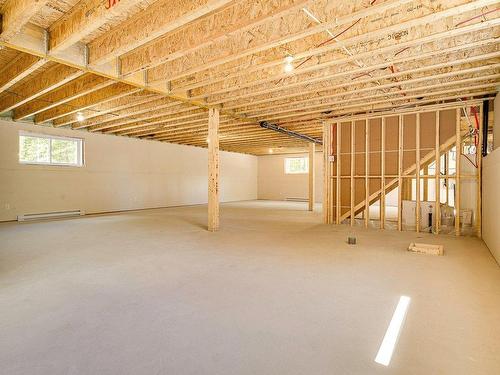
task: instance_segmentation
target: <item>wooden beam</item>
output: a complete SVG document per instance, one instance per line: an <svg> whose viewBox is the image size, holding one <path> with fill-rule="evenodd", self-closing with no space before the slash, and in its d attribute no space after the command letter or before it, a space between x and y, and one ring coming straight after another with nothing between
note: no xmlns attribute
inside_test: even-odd
<svg viewBox="0 0 500 375"><path fill-rule="evenodd" d="M19 53L19 55L2 69L0 71L0 93L6 90L29 75L42 66L46 63L46 60L36 56L28 54L23 53Z"/></svg>
<svg viewBox="0 0 500 375"><path fill-rule="evenodd" d="M7 111L30 101L50 91L55 89L76 78L84 74L84 72L65 65L56 65L37 75L32 79L24 83L22 83L11 92L4 94L0 99L0 113Z"/></svg>
<svg viewBox="0 0 500 375"><path fill-rule="evenodd" d="M341 212L341 154L341 123L339 122L335 124L336 128L336 142L337 140L336 146L337 150L336 155L336 174L337 178L336 183L336 223L338 226L341 222L340 218L342 213Z"/></svg>
<svg viewBox="0 0 500 375"><path fill-rule="evenodd" d="M140 92L124 97L118 98L108 102L102 103L92 108L92 111L83 111L86 119L94 119L100 116L113 114L117 111L148 103L160 97L151 92L141 91ZM55 127L60 127L71 124L76 124L80 122L75 114L70 114L52 121Z"/></svg>
<svg viewBox="0 0 500 375"><path fill-rule="evenodd" d="M370 132L369 121L368 117L365 121L365 203L366 201L365 210L365 227L368 228L370 219L370 202L369 198L370 194L369 195L370 187L370 181L369 177L370 173L370 157L371 155L369 151L370 145Z"/></svg>
<svg viewBox="0 0 500 375"><path fill-rule="evenodd" d="M326 122L322 122L322 138L323 148L322 152L323 162L323 181L322 198L322 202L323 222L326 223L327 211L327 199L329 193L328 182L329 177L327 174L327 150L325 145L327 144L327 131L329 126Z"/></svg>
<svg viewBox="0 0 500 375"><path fill-rule="evenodd" d="M210 47L219 42L223 42L228 39L245 40L245 35L250 28L265 24L266 21L279 20L288 12L300 10L309 0L288 0L256 2L255 0L241 0L207 17L202 18L160 38L126 55L121 58L121 66L124 74L129 74L139 71L145 67L150 68L181 57L205 47ZM223 4L228 2L218 1Z"/></svg>
<svg viewBox="0 0 500 375"><path fill-rule="evenodd" d="M152 98L152 100L146 103L140 103L138 106L132 103L128 108L118 109L109 114L102 115L72 125L73 130L74 129L88 128L88 130L100 130L119 125L128 123L129 120L143 120L143 114L153 111L159 110L170 109L180 106L179 103L168 98ZM189 106L185 106L191 109L193 108Z"/></svg>
<svg viewBox="0 0 500 375"><path fill-rule="evenodd" d="M440 112L439 110L435 112L435 234L439 234L440 230L441 213L440 206L440 167L441 169L440 162Z"/></svg>
<svg viewBox="0 0 500 375"><path fill-rule="evenodd" d="M323 150L323 200L322 204L323 210L323 221L326 225L330 223L329 218L330 217L329 213L331 209L330 194L330 188L331 184L330 180L331 172L329 159L330 153L331 133L331 125L323 122L322 130Z"/></svg>
<svg viewBox="0 0 500 375"><path fill-rule="evenodd" d="M309 172L308 176L309 180L308 189L309 187L308 202L308 211L314 211L315 197L315 153L316 147L315 143L309 143Z"/></svg>
<svg viewBox="0 0 500 375"><path fill-rule="evenodd" d="M402 178L403 174L403 115L399 115L398 118L398 177L398 218L397 216L398 222L398 230L402 232L402 196L403 182Z"/></svg>
<svg viewBox="0 0 500 375"><path fill-rule="evenodd" d="M490 53L490 58L496 58L495 45L497 41L495 37L477 39L482 35L472 34L467 37L476 39L470 42L450 47L443 43L453 41L453 38L448 38L441 42L428 43L425 48L431 50L422 54L420 49L405 47L408 43L395 44L384 54L377 49L346 57L336 54L324 58L324 62L305 67L301 67L290 73L283 72L282 64L258 71L249 72L245 74L246 70L242 69L242 75L232 79L218 80L216 84L208 82L195 89L191 89L192 98L210 98L210 101L216 101L218 97L228 93L235 98L244 96L246 91L264 94L279 91L285 88L289 90L302 86L342 78L351 75L359 78L377 69L384 70L391 64L398 65L398 76L404 76L412 72L416 73L432 66L433 70L443 67L482 60L475 54L484 55L486 59ZM286 80L286 85L270 85L268 83L280 80ZM409 48L403 52L401 57L394 57L397 48L402 49ZM363 61L362 66L355 65L357 61ZM373 76L373 80L379 79L379 75ZM464 51L470 56L463 58ZM400 72L407 69L411 68L410 72ZM176 88L174 92L180 92L181 88Z"/></svg>
<svg viewBox="0 0 500 375"><path fill-rule="evenodd" d="M385 193L386 189L385 172L385 164L386 142L386 118L382 116L381 123L381 186L380 207L380 211L379 215L380 217L380 229L385 229Z"/></svg>
<svg viewBox="0 0 500 375"><path fill-rule="evenodd" d="M208 129L208 230L212 232L219 230L219 135L218 131L219 123L219 109L215 108L209 108Z"/></svg>
<svg viewBox="0 0 500 375"><path fill-rule="evenodd" d="M416 180L415 178L416 184L416 212L415 210L416 233L420 232L420 223L421 219L420 210L421 206L420 191L420 172L421 168L420 161L421 156L420 153L421 144L420 139L420 113L416 113L416 133L415 137L416 141Z"/></svg>
<svg viewBox="0 0 500 375"><path fill-rule="evenodd" d="M478 144L476 148L477 158L477 188L476 223L477 236L482 239L482 163L483 155L482 157L483 143L483 104L479 104L479 125Z"/></svg>
<svg viewBox="0 0 500 375"><path fill-rule="evenodd" d="M127 96L133 93L141 91L141 89L122 83L114 83L113 85L103 88L78 98L72 100L66 103L42 112L35 115L35 122L36 124L47 122L64 116L70 114L78 112L104 102L112 100L120 97Z"/></svg>
<svg viewBox="0 0 500 375"><path fill-rule="evenodd" d="M455 196L455 235L459 236L461 235L460 220L461 199L460 194L461 196L461 109L457 107L456 112L456 141L455 145L456 153L456 163Z"/></svg>
<svg viewBox="0 0 500 375"><path fill-rule="evenodd" d="M442 31L429 29L427 25L421 27L410 34L418 37L407 41L390 38L385 47L376 42L362 52L347 56L335 50L329 52L316 64L302 66L291 74L283 75L283 59L282 54L276 56L274 60L267 58L268 53L256 63L254 58L249 57L247 61L238 60L231 64L224 64L224 69L204 71L172 82L174 92L192 90L193 97L206 97L208 93L219 92L237 87L267 83L271 76L275 79L286 78L287 84L293 86L298 78L305 74L318 80L325 70L334 75L339 71L347 69L347 65L351 67L350 71L366 69L375 64L391 63L398 64L408 62L411 58L418 60L440 55L444 53L448 54L466 49L475 49L496 43L496 35L491 31L500 23L498 19L491 20L454 29ZM449 46L458 37L469 42L450 47ZM360 68L355 61L364 61ZM294 55L298 59L310 57ZM428 51L422 54L422 49ZM355 63L356 69L351 68ZM339 69L340 65L345 69Z"/></svg>
<svg viewBox="0 0 500 375"><path fill-rule="evenodd" d="M398 72L377 77L381 79L386 79L390 82L379 85L374 85L376 79L370 78L355 81L343 82L337 85L331 81L329 86L319 85L286 91L271 96L269 94L258 97L259 93L253 92L246 95L241 100L237 100L232 96L229 102L224 100L209 102L215 104L224 104L227 110L236 110L236 113L244 113L250 117L283 118L287 116L271 116L276 113L281 113L277 108L294 105L298 108L289 108L284 112L303 111L306 105L308 109L306 113L321 113L328 107L335 105L338 99L350 94L359 98L361 93L397 88L402 82L396 78L401 76ZM405 87L400 93L413 92L421 89L425 86L413 87L408 85L413 84L422 84L431 88L447 87L467 82L472 79L476 81L485 80L488 75L496 76L500 63L488 65L483 65L484 61L480 61L474 66L467 66L463 69L459 67L452 70L433 71L432 66L421 67L430 74L422 74L416 77L409 78L405 76ZM382 91L382 94L371 94L367 98L386 96L388 92ZM266 108L260 109L254 108L259 104L265 104ZM248 106L251 102L253 110L245 110L244 106ZM467 76L467 74L481 73L481 76ZM268 107L272 108L272 112L265 112ZM412 70L406 71L411 75ZM431 80L431 84L424 83ZM442 79L442 83L435 82ZM316 102L321 99L320 105ZM334 101L327 100L336 98Z"/></svg>
<svg viewBox="0 0 500 375"><path fill-rule="evenodd" d="M115 81L91 74L85 74L56 89L41 96L32 101L17 107L14 111L14 120L20 120L65 103L85 95L113 84Z"/></svg>
<svg viewBox="0 0 500 375"><path fill-rule="evenodd" d="M48 3L48 0L7 0L0 10L1 29L0 30L0 40L7 41L19 32L29 21L36 14Z"/></svg>
<svg viewBox="0 0 500 375"><path fill-rule="evenodd" d="M355 164L355 121L351 121L351 129L350 133L351 139L350 138L351 143L350 154L350 226L352 227L354 226L355 214L354 205L355 207L355 182L354 178Z"/></svg>
<svg viewBox="0 0 500 375"><path fill-rule="evenodd" d="M161 0L155 2L144 10L118 26L113 28L88 44L89 52L89 63L93 65L98 65L115 59L147 43L210 13L230 3L232 0ZM176 39L175 43L181 43L180 39ZM153 51L155 56L160 51ZM185 34L180 37L183 39L187 36Z"/></svg>
<svg viewBox="0 0 500 375"><path fill-rule="evenodd" d="M142 0L136 0L118 1L110 8L108 0L81 0L72 8L70 12L64 15L49 27L49 50L52 52L63 50L85 38L103 26L112 19L125 13L142 2Z"/></svg>
<svg viewBox="0 0 500 375"><path fill-rule="evenodd" d="M283 16L278 25L268 25L267 29L259 29L249 37L233 36L195 53L191 53L180 59L172 60L151 69L150 78L152 82L177 79L209 69L248 56L274 48L278 55L280 49L276 47L299 40L308 45L305 50L315 50L313 55L340 48L347 44L342 40L326 44L318 48L311 48L311 43L306 43L306 37L325 32L324 27L340 28L345 25L361 20L356 29L358 33L353 37L349 39L349 45L364 43L373 40L393 39L395 33L425 24L435 24L445 28L439 20L489 5L498 0L479 0L459 5L462 1L442 1L431 9L426 7L412 8L415 17L408 20L407 4L411 1L404 0L396 1L389 0L379 4L378 2L368 8L359 2L347 9L344 2L327 3L328 17L331 21L310 28L310 22L302 23L296 14L291 14L288 18ZM380 28L380 22L374 22L375 19L385 18L391 26ZM295 54L297 58L309 57L312 52ZM325 41L322 34L315 42ZM434 10L437 5L443 10L438 12ZM392 8L402 8L399 12ZM283 50L281 50L281 59L283 59Z"/></svg>

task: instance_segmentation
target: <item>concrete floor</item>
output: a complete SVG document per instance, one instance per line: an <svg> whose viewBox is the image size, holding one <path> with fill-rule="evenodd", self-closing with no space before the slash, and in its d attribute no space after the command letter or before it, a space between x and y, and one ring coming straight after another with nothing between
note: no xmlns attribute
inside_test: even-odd
<svg viewBox="0 0 500 375"><path fill-rule="evenodd" d="M26 374L166 374L170 375L199 374L304 374L308 375L333 374L500 374L500 269L479 239L421 234L417 240L445 245L445 256L439 257L410 253L404 250L417 237L415 233L356 228L359 245L351 246L344 243L350 227L321 225L321 214L304 212L305 203L257 202L222 204L221 232L205 232L206 207L200 206L142 211L27 224L0 223L0 373L5 375ZM389 368L378 364L374 360L400 295L411 297L407 318Z"/></svg>

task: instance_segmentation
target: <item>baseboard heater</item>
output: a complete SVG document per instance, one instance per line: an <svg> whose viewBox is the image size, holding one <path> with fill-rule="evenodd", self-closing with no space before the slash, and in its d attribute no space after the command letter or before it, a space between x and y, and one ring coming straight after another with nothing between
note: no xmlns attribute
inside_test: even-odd
<svg viewBox="0 0 500 375"><path fill-rule="evenodd" d="M29 214L18 215L17 218L18 222L28 221L35 220L40 220L58 218L63 218L80 216L84 216L84 211L80 210L73 210L69 211L63 211L43 213Z"/></svg>
<svg viewBox="0 0 500 375"><path fill-rule="evenodd" d="M304 198L290 197L284 199L286 200L284 201L304 202L308 202L308 199Z"/></svg>

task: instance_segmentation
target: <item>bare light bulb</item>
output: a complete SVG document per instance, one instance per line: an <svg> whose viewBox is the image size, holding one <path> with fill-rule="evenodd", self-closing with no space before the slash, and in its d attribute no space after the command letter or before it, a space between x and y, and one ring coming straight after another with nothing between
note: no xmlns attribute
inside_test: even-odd
<svg viewBox="0 0 500 375"><path fill-rule="evenodd" d="M287 73L289 73L293 71L294 69L293 65L290 63L286 63L284 67L284 71Z"/></svg>
<svg viewBox="0 0 500 375"><path fill-rule="evenodd" d="M85 118L83 114L84 113L78 112L76 116L77 120L77 121L82 122L86 119Z"/></svg>
<svg viewBox="0 0 500 375"><path fill-rule="evenodd" d="M294 59L292 55L289 55L285 57L285 61L287 64L291 64L292 63Z"/></svg>

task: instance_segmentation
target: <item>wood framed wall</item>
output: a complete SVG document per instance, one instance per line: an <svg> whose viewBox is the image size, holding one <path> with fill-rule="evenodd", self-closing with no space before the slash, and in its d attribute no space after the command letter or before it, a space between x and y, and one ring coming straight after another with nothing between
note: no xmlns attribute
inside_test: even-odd
<svg viewBox="0 0 500 375"><path fill-rule="evenodd" d="M466 182L475 182L476 205L473 209L475 215L473 233L481 236L481 192L482 102L477 100L459 102L385 113L344 117L326 121L324 127L325 135L324 160L328 162L325 171L325 194L329 199L325 200L324 213L326 223L372 226L387 228L390 221L392 227L400 231L410 229L418 232L425 228L438 235L444 226L457 235L462 235L460 215L462 185ZM476 146L475 170L464 174L462 170L464 142ZM409 225L407 215L403 218L403 205L414 207L414 220ZM397 206L387 207L387 194L397 189ZM432 220L428 214L424 218L421 212L424 205L432 214ZM450 169L450 155L455 149L454 166ZM441 223L442 209L447 216L446 223ZM450 230L449 215L452 210L454 219ZM429 185L434 195L430 201Z"/></svg>

